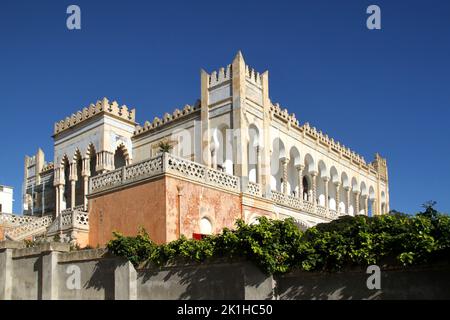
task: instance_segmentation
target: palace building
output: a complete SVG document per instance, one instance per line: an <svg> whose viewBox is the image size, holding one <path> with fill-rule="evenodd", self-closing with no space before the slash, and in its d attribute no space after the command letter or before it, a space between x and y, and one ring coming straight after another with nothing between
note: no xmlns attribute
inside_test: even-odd
<svg viewBox="0 0 450 320"><path fill-rule="evenodd" d="M275 219L293 218L302 229L346 215L377 215L389 212L388 174L386 160L377 154L372 162L366 162L364 158L307 123L300 123L294 115L269 99L269 74L257 72L248 66L239 51L231 64L210 73L201 70L201 95L198 101L140 125L135 120L135 110L105 98L56 123L54 127L54 154L52 162L46 161L43 151L39 149L33 157L25 157L23 199L23 215L0 214L0 237L15 240L58 236L64 241L92 246L103 245L112 238L113 230L129 235L136 234L139 227L144 227L155 242L162 243L176 239L182 235L195 238L208 234L220 232L224 227L233 228L237 218L250 223L257 223L257 217L264 216Z"/></svg>

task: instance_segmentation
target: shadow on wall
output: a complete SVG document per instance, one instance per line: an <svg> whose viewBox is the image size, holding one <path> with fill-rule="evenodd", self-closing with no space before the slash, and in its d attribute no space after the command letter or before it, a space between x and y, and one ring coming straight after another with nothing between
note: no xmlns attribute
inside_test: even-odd
<svg viewBox="0 0 450 320"><path fill-rule="evenodd" d="M119 263L125 263L120 260L120 262L116 259L107 259L101 259L96 262L94 268L92 272L92 276L84 283L83 288L88 290L91 289L105 293L104 294L104 300L115 300L115 277L114 273L116 268L121 264Z"/></svg>
<svg viewBox="0 0 450 320"><path fill-rule="evenodd" d="M277 288L277 292L281 300L330 300L375 299L381 295L380 290L369 290L366 285L367 278L369 275L362 272L354 273L333 273L335 274L314 272L314 273L301 272L278 277Z"/></svg>
<svg viewBox="0 0 450 320"><path fill-rule="evenodd" d="M450 268L448 264L446 265L427 267L415 267L391 269L385 270L381 269L381 275L380 280L381 290L367 288L367 279L372 275L366 273L365 270L331 273L309 272L297 272L277 277L277 293L280 300L317 300L321 299L328 300L371 300L375 299L392 300L419 299L450 299L450 291L446 284L450 283Z"/></svg>
<svg viewBox="0 0 450 320"><path fill-rule="evenodd" d="M148 264L144 269L138 270L138 297L141 299L182 299L211 300L219 299L223 300L234 299L272 299L272 278L265 275L255 267L249 263L235 262L209 262L207 263L181 263L174 266L167 266L159 268Z"/></svg>

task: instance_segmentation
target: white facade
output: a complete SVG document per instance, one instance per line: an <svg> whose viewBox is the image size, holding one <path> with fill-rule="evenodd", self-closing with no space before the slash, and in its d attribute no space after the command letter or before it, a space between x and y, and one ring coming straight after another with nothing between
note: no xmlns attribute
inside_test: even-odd
<svg viewBox="0 0 450 320"><path fill-rule="evenodd" d="M7 213L12 214L13 210L13 188L8 186L0 185L0 213Z"/></svg>
<svg viewBox="0 0 450 320"><path fill-rule="evenodd" d="M104 99L88 106L55 124L54 133L54 162L46 164L42 150L35 157L26 157L24 208L33 213L44 214L53 213L57 215L67 209L82 208L88 210L87 196L90 178L131 164L149 160L158 155L161 141L171 145L173 155L239 178L243 204L261 210L274 213L277 218L294 217L304 228L344 215L375 215L389 213L389 196L387 160L376 154L372 162L366 162L364 158L327 135L306 123L300 124L295 115L271 100L269 93L269 71L259 73L245 63L243 56L239 51L231 64L210 73L201 70L201 98L195 103L145 122L142 126L135 122L135 110ZM255 220L254 214L249 214L246 220ZM207 221L203 221L203 229L208 230Z"/></svg>

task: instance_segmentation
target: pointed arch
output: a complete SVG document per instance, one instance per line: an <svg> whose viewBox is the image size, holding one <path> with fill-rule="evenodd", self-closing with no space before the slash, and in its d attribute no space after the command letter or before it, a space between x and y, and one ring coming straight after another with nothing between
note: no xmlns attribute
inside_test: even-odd
<svg viewBox="0 0 450 320"><path fill-rule="evenodd" d="M281 192L282 190L283 178L282 161L286 156L285 145L281 139L277 137L273 140L272 145L271 164L270 162L271 172L271 189Z"/></svg>
<svg viewBox="0 0 450 320"><path fill-rule="evenodd" d="M260 147L261 146L260 139L260 132L257 126L252 123L248 129L248 149L247 147L248 173L249 181L254 182L261 182L259 177L260 173L260 152L261 154Z"/></svg>
<svg viewBox="0 0 450 320"><path fill-rule="evenodd" d="M299 182L298 171L297 167L301 164L300 152L298 150L296 146L292 146L289 152L288 175L288 194L290 194L295 197L299 197L298 193L300 189Z"/></svg>
<svg viewBox="0 0 450 320"><path fill-rule="evenodd" d="M325 207L328 200L328 196L326 190L328 181L327 180L329 177L327 168L325 163L323 160L319 160L318 165L318 174L316 184L317 182L317 196L318 204L321 206Z"/></svg>
<svg viewBox="0 0 450 320"><path fill-rule="evenodd" d="M130 159L128 151L126 147L122 142L116 149L114 155L114 168L117 169L125 166L129 164L129 159Z"/></svg>
<svg viewBox="0 0 450 320"><path fill-rule="evenodd" d="M368 196L369 197L368 202L369 207L368 210L368 216L370 217L374 215L374 211L375 197L375 191L373 186L371 186L369 187Z"/></svg>
<svg viewBox="0 0 450 320"><path fill-rule="evenodd" d="M233 161L233 144L232 146L233 137L229 127L227 124L221 124L213 130L211 145L211 150L210 150L212 158L213 166L216 166L216 168L229 174L234 174Z"/></svg>
<svg viewBox="0 0 450 320"><path fill-rule="evenodd" d="M329 208L332 210L338 211L337 195L338 191L337 184L340 182L339 177L337 170L334 166L332 166L329 173L330 175L330 179L328 183L329 197Z"/></svg>
<svg viewBox="0 0 450 320"><path fill-rule="evenodd" d="M95 147L93 143L90 143L87 150L86 155L86 156L89 160L89 172L91 177L93 177L97 175L97 155Z"/></svg>

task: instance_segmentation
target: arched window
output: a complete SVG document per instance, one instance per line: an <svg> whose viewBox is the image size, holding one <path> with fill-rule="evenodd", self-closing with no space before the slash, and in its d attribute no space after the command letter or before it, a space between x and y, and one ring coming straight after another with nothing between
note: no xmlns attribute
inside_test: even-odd
<svg viewBox="0 0 450 320"><path fill-rule="evenodd" d="M310 197L309 196L310 192L309 182L308 184L308 180L304 175L302 183L303 187L303 200L310 201Z"/></svg>
<svg viewBox="0 0 450 320"><path fill-rule="evenodd" d="M117 169L125 166L126 164L126 158L124 150L122 147L120 147L116 149L114 156L114 165L115 169Z"/></svg>
<svg viewBox="0 0 450 320"><path fill-rule="evenodd" d="M212 234L212 225L209 219L205 217L203 217L200 221L200 233L203 235L208 235Z"/></svg>
<svg viewBox="0 0 450 320"><path fill-rule="evenodd" d="M95 149L95 147L91 144L89 147L88 152L89 162L89 166L90 176L93 177L97 175L98 174L96 170L97 161L97 157Z"/></svg>

